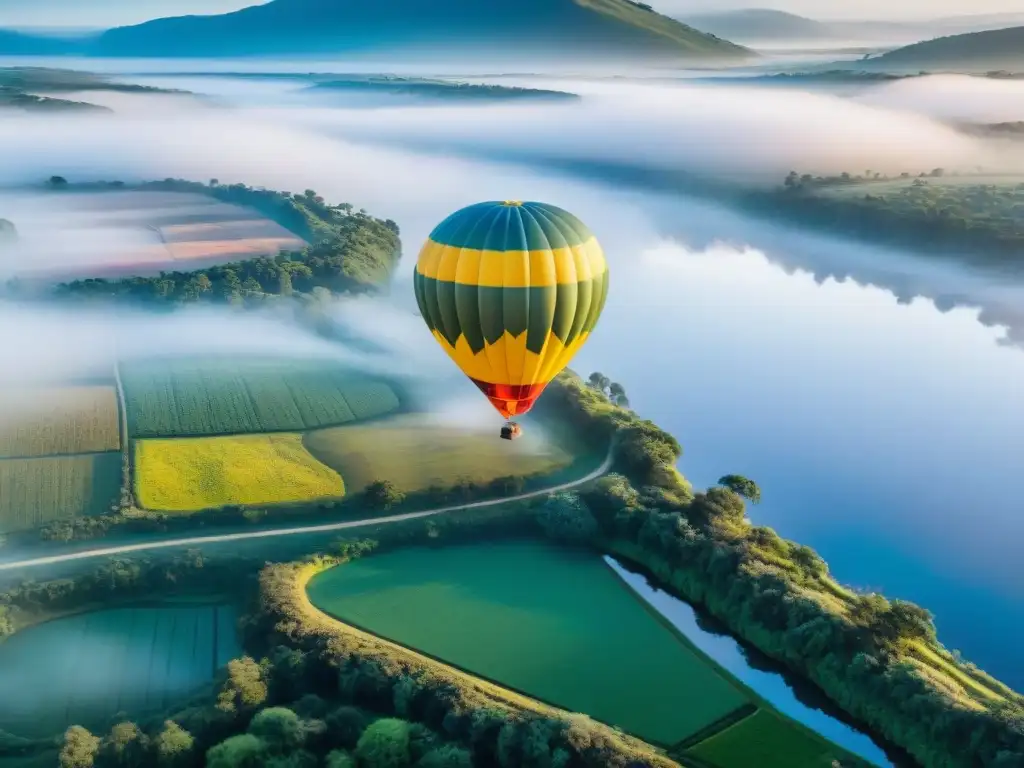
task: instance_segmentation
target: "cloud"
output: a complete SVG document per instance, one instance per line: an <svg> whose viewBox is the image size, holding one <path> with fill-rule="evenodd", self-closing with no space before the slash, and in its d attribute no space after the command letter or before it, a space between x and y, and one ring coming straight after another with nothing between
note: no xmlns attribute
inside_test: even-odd
<svg viewBox="0 0 1024 768"><path fill-rule="evenodd" d="M1024 121L1024 81L988 79L963 75L935 75L923 77L908 78L872 88L855 97L855 101L866 106L891 110L905 111L947 121L988 123Z"/></svg>
<svg viewBox="0 0 1024 768"><path fill-rule="evenodd" d="M740 85L565 82L544 80L546 87L565 88L584 94L582 102L544 105L505 105L486 108L461 106L427 109L402 107L386 110L308 110L287 114L287 119L351 139L401 142L411 147L484 151L497 158L514 155L582 161L596 161L752 179L774 178L794 167L820 173L863 167L896 172L942 167L973 170L977 165L1024 169L1024 150L1016 152L964 135L924 114L916 114L896 105L873 105L819 92L751 87Z"/></svg>

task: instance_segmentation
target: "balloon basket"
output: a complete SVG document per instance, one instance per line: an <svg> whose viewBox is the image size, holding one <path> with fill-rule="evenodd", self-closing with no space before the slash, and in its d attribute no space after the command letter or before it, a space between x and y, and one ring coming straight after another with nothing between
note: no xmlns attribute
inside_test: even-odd
<svg viewBox="0 0 1024 768"><path fill-rule="evenodd" d="M502 427L500 436L504 439L509 440L513 440L521 436L522 430L519 424L511 421Z"/></svg>

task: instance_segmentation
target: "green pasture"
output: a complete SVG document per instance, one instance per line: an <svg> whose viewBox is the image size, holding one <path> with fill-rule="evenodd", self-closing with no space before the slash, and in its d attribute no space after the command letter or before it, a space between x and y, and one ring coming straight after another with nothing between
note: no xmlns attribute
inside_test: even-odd
<svg viewBox="0 0 1024 768"><path fill-rule="evenodd" d="M247 359L184 359L133 361L120 364L121 379L125 392L129 431L131 438L208 436L247 433L299 431L354 422L387 414L399 408L398 396L386 382L369 378L333 363L303 360Z"/></svg>
<svg viewBox="0 0 1024 768"><path fill-rule="evenodd" d="M596 554L531 543L502 543L432 549L412 548L363 558L317 576L308 587L313 604L335 617L493 681L571 711L583 712L654 743L674 745L748 702L742 689L722 675L638 600Z"/></svg>

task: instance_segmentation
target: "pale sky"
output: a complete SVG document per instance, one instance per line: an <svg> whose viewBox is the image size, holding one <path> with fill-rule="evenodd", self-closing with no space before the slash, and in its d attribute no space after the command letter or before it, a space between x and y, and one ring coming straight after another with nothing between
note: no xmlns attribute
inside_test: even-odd
<svg viewBox="0 0 1024 768"><path fill-rule="evenodd" d="M105 27L136 23L161 16L192 14L216 14L259 3L258 0L0 0L0 27ZM771 7L817 18L896 19L923 18L962 14L1021 12L1022 0L866 0L714 0L647 0L661 12L694 13L749 7Z"/></svg>

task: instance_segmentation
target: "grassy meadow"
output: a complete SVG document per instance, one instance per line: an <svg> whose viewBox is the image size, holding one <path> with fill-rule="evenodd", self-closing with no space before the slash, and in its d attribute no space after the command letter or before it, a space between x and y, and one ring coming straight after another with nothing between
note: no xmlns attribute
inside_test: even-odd
<svg viewBox="0 0 1024 768"><path fill-rule="evenodd" d="M330 363L303 361L246 359L241 360L187 360L135 361L121 365L121 378L124 386L130 437L135 438L166 437L189 437L252 433L297 431L349 423L390 413L400 407L397 395L387 383L371 379Z"/></svg>
<svg viewBox="0 0 1024 768"><path fill-rule="evenodd" d="M403 414L370 423L317 430L305 434L304 442L309 451L321 461L342 474L350 491L360 491L375 480L388 479L406 493L423 490L435 484L449 486L463 479L484 483L502 476L552 472L568 467L575 457L554 442L546 440L539 428L527 429L521 438L511 442L499 439L496 428L485 432L448 428L417 414Z"/></svg>
<svg viewBox="0 0 1024 768"><path fill-rule="evenodd" d="M0 459L0 534L31 529L55 520L106 513L117 500L121 482L121 453L96 453L98 454L20 459Z"/></svg>
<svg viewBox="0 0 1024 768"><path fill-rule="evenodd" d="M0 390L0 459L10 457L32 457L113 451L120 450L117 396L112 386L67 386Z"/></svg>
<svg viewBox="0 0 1024 768"><path fill-rule="evenodd" d="M158 712L191 694L213 678L215 670L241 653L235 627L236 610L228 605L171 605L105 610L56 620L21 631L0 645L0 730L24 737L41 738L57 735L72 723L103 729L117 713L124 712L133 717Z"/></svg>
<svg viewBox="0 0 1024 768"><path fill-rule="evenodd" d="M533 543L509 543L425 549L413 548L366 557L316 576L309 585L310 600L323 611L388 639L570 711L583 712L654 743L675 744L748 703L742 690L712 667L634 597L597 555Z"/></svg>
<svg viewBox="0 0 1024 768"><path fill-rule="evenodd" d="M224 437L140 440L135 442L135 490L139 503L145 508L158 511L183 512L233 505L281 503L344 495L345 485L338 473L316 460L303 446L301 434L282 433L266 435L244 435Z"/></svg>
<svg viewBox="0 0 1024 768"><path fill-rule="evenodd" d="M754 765L760 768L827 768L834 765L835 753L824 739L815 737L769 711L761 709L736 723L712 735L686 752L714 768L747 768Z"/></svg>

